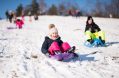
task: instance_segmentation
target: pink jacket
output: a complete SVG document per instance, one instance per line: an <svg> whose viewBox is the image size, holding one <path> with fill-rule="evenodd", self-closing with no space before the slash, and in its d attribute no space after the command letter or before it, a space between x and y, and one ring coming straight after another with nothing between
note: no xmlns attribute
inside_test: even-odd
<svg viewBox="0 0 119 78"><path fill-rule="evenodd" d="M16 23L17 26L21 26L25 23L21 20L17 20Z"/></svg>

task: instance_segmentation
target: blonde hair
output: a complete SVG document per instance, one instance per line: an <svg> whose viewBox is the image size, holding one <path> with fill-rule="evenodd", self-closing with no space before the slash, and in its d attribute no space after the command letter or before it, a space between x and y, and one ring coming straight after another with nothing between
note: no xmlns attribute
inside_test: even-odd
<svg viewBox="0 0 119 78"><path fill-rule="evenodd" d="M55 28L55 25L54 24L50 24L48 28L50 29Z"/></svg>

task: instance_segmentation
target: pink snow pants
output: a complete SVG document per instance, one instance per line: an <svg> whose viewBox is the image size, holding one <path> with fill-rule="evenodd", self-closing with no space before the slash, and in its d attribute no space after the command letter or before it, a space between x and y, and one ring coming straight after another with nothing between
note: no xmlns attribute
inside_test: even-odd
<svg viewBox="0 0 119 78"><path fill-rule="evenodd" d="M50 57L57 60L62 61L62 60L66 60L70 59L74 57L74 55L75 54L66 52L67 50L71 48L69 44L66 42L62 43L62 45L60 47L57 42L53 42L49 48L49 51L51 55ZM58 51L56 50L63 52L61 54L57 54L55 55L54 51Z"/></svg>
<svg viewBox="0 0 119 78"><path fill-rule="evenodd" d="M63 42L61 46L59 46L57 42L53 42L49 48L48 50L52 56L53 54L54 56L54 51L61 51L63 53L67 51L67 50L71 48L69 44L67 42Z"/></svg>

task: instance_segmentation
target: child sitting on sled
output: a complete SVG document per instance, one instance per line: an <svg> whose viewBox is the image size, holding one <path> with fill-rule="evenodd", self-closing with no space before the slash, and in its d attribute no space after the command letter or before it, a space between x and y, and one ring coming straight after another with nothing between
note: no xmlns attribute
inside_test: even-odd
<svg viewBox="0 0 119 78"><path fill-rule="evenodd" d="M48 56L57 60L61 61L67 59L65 60L69 59L74 58L72 57L78 56L78 55L74 53L75 49L75 46L71 47L67 42L63 42L60 37L58 33L58 31L54 24L50 24L49 27L49 35L45 37L45 41L43 42L41 50L43 54L48 55Z"/></svg>
<svg viewBox="0 0 119 78"><path fill-rule="evenodd" d="M92 17L93 16L88 16L86 23L85 32L86 37L87 37L86 45L89 46L87 45L94 46L104 46L105 44L105 33L102 31L101 30L97 24L96 25Z"/></svg>

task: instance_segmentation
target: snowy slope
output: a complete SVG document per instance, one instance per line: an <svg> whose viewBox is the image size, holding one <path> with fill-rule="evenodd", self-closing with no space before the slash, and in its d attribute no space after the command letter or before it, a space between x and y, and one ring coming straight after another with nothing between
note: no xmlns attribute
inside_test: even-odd
<svg viewBox="0 0 119 78"><path fill-rule="evenodd" d="M71 17L51 16L40 16L38 21L31 20L33 21L31 22L28 21L28 17L25 17L25 24L23 29L19 30L20 29L15 29L15 25L10 23L5 20L1 20L0 23L0 78L119 78L119 19L103 18L96 18L95 16L94 20L106 34L106 41L109 45L108 47L90 48L84 46L83 44L85 40L84 30L85 26L85 23L87 19L86 17L81 17L77 19L75 17ZM71 46L75 45L77 49L76 52L81 56L77 60L68 62L61 62L51 59L48 58L43 55L40 50L45 37L48 33L48 25L52 23L55 24L59 31L59 33L63 41L65 41L69 42ZM7 29L8 27L12 27L14 29ZM95 51L95 54L91 53ZM36 55L38 56L36 57L32 57Z"/></svg>

